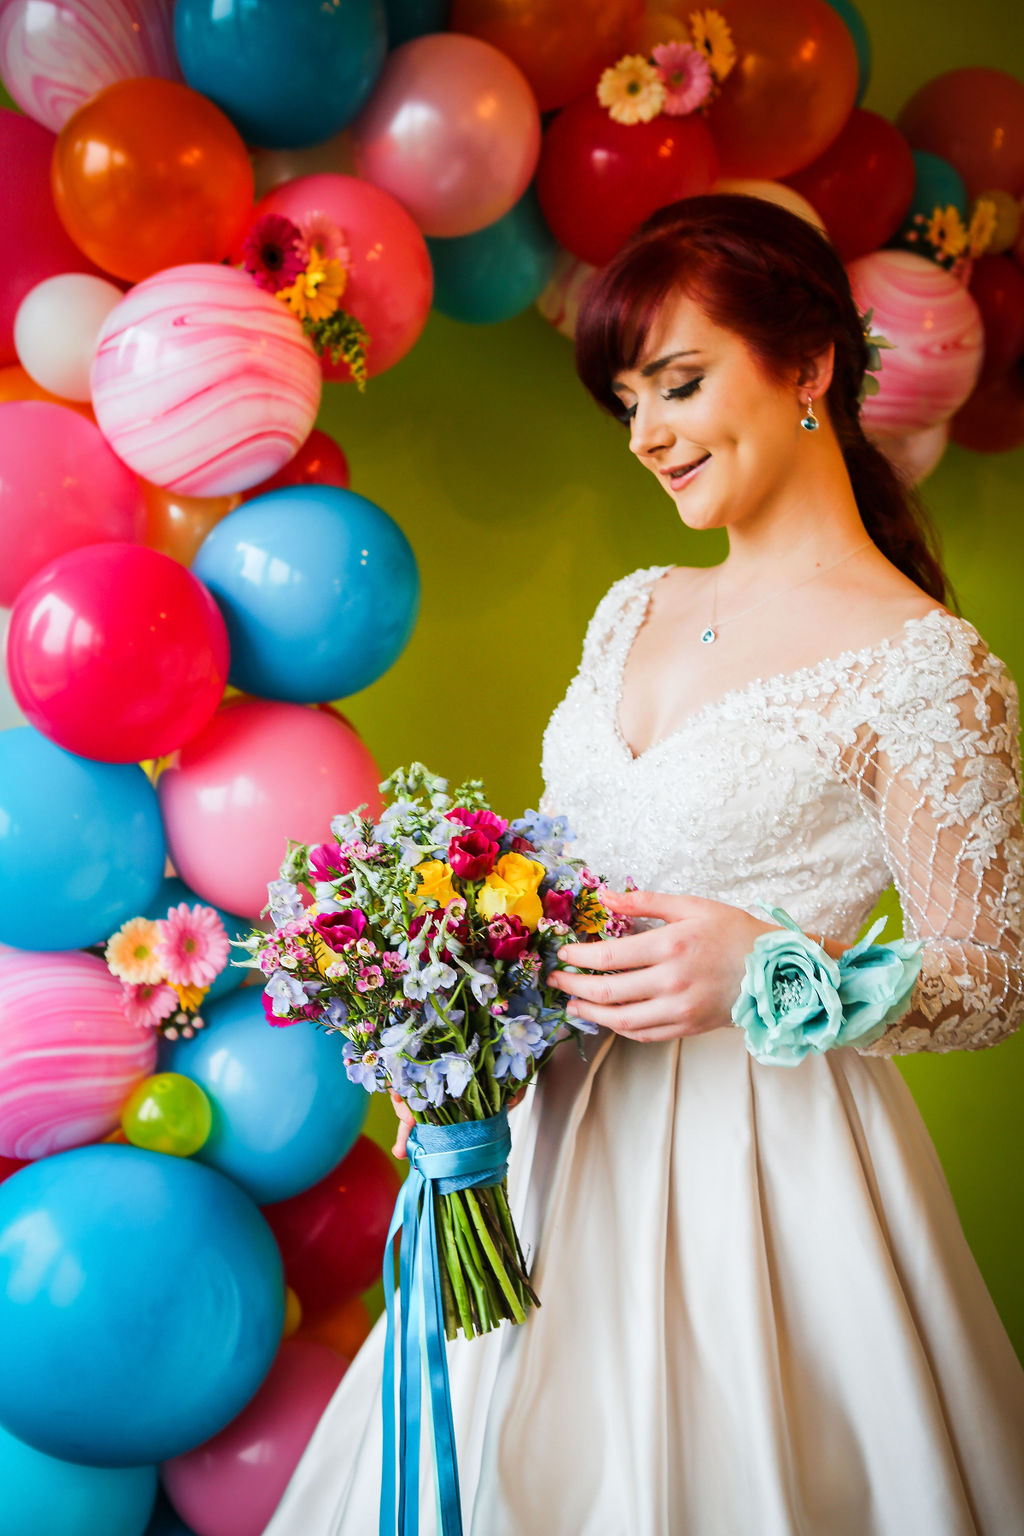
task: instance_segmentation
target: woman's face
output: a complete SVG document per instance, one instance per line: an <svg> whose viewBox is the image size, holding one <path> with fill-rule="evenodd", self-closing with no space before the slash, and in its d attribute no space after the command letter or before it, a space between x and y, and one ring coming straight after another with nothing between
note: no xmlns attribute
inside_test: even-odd
<svg viewBox="0 0 1024 1536"><path fill-rule="evenodd" d="M631 449L674 500L682 520L694 529L735 525L767 504L799 465L808 435L799 425L808 389L777 383L763 373L741 337L714 324L694 301L680 292L664 302L635 367L618 372L611 385L629 419Z"/></svg>

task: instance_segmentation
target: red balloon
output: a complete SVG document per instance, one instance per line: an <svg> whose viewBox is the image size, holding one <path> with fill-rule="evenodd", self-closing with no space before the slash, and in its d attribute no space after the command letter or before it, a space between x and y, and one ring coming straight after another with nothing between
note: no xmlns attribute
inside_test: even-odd
<svg viewBox="0 0 1024 1536"><path fill-rule="evenodd" d="M974 259L968 288L980 311L985 334L984 355L979 384L1006 374L1024 353L1024 272L1013 259L1004 255L987 255Z"/></svg>
<svg viewBox="0 0 1024 1536"><path fill-rule="evenodd" d="M362 1134L344 1159L325 1179L294 1197L262 1208L281 1249L287 1282L298 1295L305 1319L331 1312L372 1285L381 1275L386 1237L401 1181L390 1157L373 1141Z"/></svg>
<svg viewBox="0 0 1024 1536"><path fill-rule="evenodd" d="M907 102L895 121L913 148L935 154L950 162L963 178L970 199L992 188L1000 188L1016 196L1024 194L1024 83L1000 69L982 67L966 67L948 71L927 82Z"/></svg>
<svg viewBox="0 0 1024 1536"><path fill-rule="evenodd" d="M226 625L212 596L198 579L171 557L139 545L114 542L84 546L50 561L21 590L12 609L7 637L7 662L12 693L30 723L59 746L82 757L109 762L136 762L170 753L207 724L217 709L227 680L229 653Z"/></svg>
<svg viewBox="0 0 1024 1536"><path fill-rule="evenodd" d="M874 112L855 108L838 137L816 160L802 170L785 178L786 184L803 195L823 218L829 235L844 264L883 246L900 226L909 209L914 193L915 167L909 144L887 119Z"/></svg>
<svg viewBox="0 0 1024 1536"><path fill-rule="evenodd" d="M622 124L613 120L591 92L568 104L552 121L543 140L535 187L545 220L558 242L580 260L599 267L609 261L639 224L657 209L676 200L708 191L719 174L715 147L705 122L695 114L679 117L662 114L646 123Z"/></svg>
<svg viewBox="0 0 1024 1536"><path fill-rule="evenodd" d="M0 1184L21 1168L27 1165L27 1160L22 1160L6 1157L0 1157Z"/></svg>
<svg viewBox="0 0 1024 1536"><path fill-rule="evenodd" d="M327 433L314 429L292 459L271 477L243 493L243 500L248 500L270 491L285 487L316 484L329 485L347 489L350 484L349 466L341 447Z"/></svg>
<svg viewBox="0 0 1024 1536"><path fill-rule="evenodd" d="M950 436L958 445L980 452L990 453L1008 451L1024 444L1024 374L1018 366L1005 374L978 385L966 402L952 418Z"/></svg>

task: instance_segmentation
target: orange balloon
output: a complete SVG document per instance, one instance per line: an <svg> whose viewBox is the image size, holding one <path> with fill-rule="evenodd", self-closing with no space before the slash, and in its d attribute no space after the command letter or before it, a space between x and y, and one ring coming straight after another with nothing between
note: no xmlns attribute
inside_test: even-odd
<svg viewBox="0 0 1024 1536"><path fill-rule="evenodd" d="M187 497L140 479L146 514L146 530L144 542L151 548L172 557L187 566L191 564L199 547L209 532L220 520L241 503L242 497L238 494L209 498Z"/></svg>
<svg viewBox="0 0 1024 1536"><path fill-rule="evenodd" d="M562 106L580 94L595 88L602 70L626 52L630 37L644 12L642 0L541 0L453 0L449 24L450 31L475 36L495 46L519 67L532 87L542 113Z"/></svg>
<svg viewBox="0 0 1024 1536"><path fill-rule="evenodd" d="M965 67L948 71L930 80L915 93L900 111L895 123L914 149L930 152L947 160L962 176L971 200L989 188L999 188L1018 197L1024 192L1024 83L1002 70L984 67Z"/></svg>
<svg viewBox="0 0 1024 1536"><path fill-rule="evenodd" d="M96 420L89 402L73 401L53 395L38 384L20 365L13 364L0 369L0 403L24 401L42 401L67 407L84 415L91 421Z"/></svg>
<svg viewBox="0 0 1024 1536"><path fill-rule="evenodd" d="M121 80L95 95L74 113L57 136L52 168L54 198L61 221L79 248L106 271L136 282L168 266L194 262L218 262L228 255L246 227L253 199L253 171L244 143L231 122L212 102L184 85L159 78Z"/></svg>
<svg viewBox="0 0 1024 1536"><path fill-rule="evenodd" d="M368 1335L373 1325L368 1308L360 1297L355 1297L325 1317L309 1323L303 1322L298 1331L298 1337L313 1340L329 1346L348 1360L352 1359Z"/></svg>
<svg viewBox="0 0 1024 1536"><path fill-rule="evenodd" d="M628 39L628 51L650 56L654 47L667 42L692 42L690 30L684 21L667 10L649 10L641 17L632 30Z"/></svg>

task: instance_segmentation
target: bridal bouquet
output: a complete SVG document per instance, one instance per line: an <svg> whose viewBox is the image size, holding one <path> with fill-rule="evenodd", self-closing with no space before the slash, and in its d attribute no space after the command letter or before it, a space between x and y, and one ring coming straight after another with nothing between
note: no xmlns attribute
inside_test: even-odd
<svg viewBox="0 0 1024 1536"><path fill-rule="evenodd" d="M357 811L332 818L333 840L313 845L291 843L279 876L268 888L273 933L254 932L239 943L265 975L264 1005L269 1023L282 1026L308 1021L339 1036L349 1078L371 1092L386 1091L406 1101L418 1124L410 1139L411 1161L421 1152L449 1159L460 1136L432 1134L429 1128L485 1122L505 1128L504 1109L557 1042L597 1030L596 1026L566 1013L568 997L545 984L561 944L623 934L631 922L602 906L603 882L565 849L573 835L562 818L530 812L511 823L492 811L479 780L466 781L449 794L446 782L418 764L398 770L379 787L389 800L377 822ZM502 1179L446 1191L444 1178L434 1189L438 1266L446 1336L475 1336L508 1319L519 1322L538 1301L530 1285Z"/></svg>

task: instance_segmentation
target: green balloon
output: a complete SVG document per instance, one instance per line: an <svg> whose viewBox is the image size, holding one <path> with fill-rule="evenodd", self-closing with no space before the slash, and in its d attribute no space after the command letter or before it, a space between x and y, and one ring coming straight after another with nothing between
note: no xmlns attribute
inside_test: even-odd
<svg viewBox="0 0 1024 1536"><path fill-rule="evenodd" d="M510 319L534 303L552 276L559 248L543 219L532 186L504 217L472 234L449 238L427 238L434 274L434 307L450 318L469 323L492 323Z"/></svg>
<svg viewBox="0 0 1024 1536"><path fill-rule="evenodd" d="M137 1086L124 1106L121 1122L124 1134L133 1145L148 1150L181 1157L189 1157L201 1148L209 1136L212 1124L212 1112L209 1099L201 1086L189 1078L175 1072L162 1072L147 1078Z"/></svg>
<svg viewBox="0 0 1024 1536"><path fill-rule="evenodd" d="M860 105L866 93L870 77L872 62L872 48L866 23L852 0L828 0L829 4L841 17L850 32L856 49L858 60L858 87L855 105Z"/></svg>

